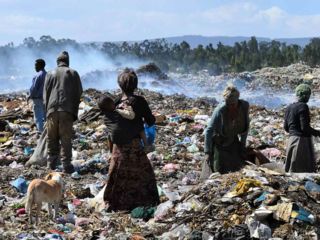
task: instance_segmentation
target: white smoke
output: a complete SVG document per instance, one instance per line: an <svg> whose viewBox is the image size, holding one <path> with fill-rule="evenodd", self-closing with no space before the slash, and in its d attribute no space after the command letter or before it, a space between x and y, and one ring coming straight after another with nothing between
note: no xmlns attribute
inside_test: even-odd
<svg viewBox="0 0 320 240"><path fill-rule="evenodd" d="M35 59L42 58L46 61L46 70L49 71L56 67L56 59L59 53L64 50L69 51L70 61L70 67L78 71L82 79L83 89L93 88L100 90L113 90L118 89L117 78L119 71L125 67L136 69L140 66L147 63L140 60L129 58L123 58L111 59L99 51L89 47L88 48L76 49L73 47L60 48L52 49L49 51L38 53L29 49L19 47L14 49L13 54L9 55L0 54L0 60L4 63L0 65L0 80L1 86L0 93L7 93L19 91L25 91L29 89L32 82L32 78L35 74L34 65ZM143 88L163 93L167 95L176 94L182 94L188 97L194 98L201 97L214 98L219 101L222 101L222 91L230 81L238 88L241 94L241 98L247 100L252 104L264 106L268 108L278 108L291 103L295 101L295 97L293 92L276 91L266 88L251 88L249 83L241 79L225 79L222 77L211 77L207 75L177 74L170 73L169 80L158 80L150 76L139 76L139 88ZM319 106L320 100L318 96L313 95L309 102L309 106Z"/></svg>
<svg viewBox="0 0 320 240"><path fill-rule="evenodd" d="M36 59L41 58L45 60L46 64L45 70L48 71L53 70L56 66L56 59L60 52L64 51L68 51L70 58L70 67L78 71L79 75L83 76L89 73L97 70L102 71L111 71L107 79L98 79L94 82L83 82L83 87L85 88L109 89L109 88L113 89L117 88L117 83L116 79L118 73L117 69L127 67L136 68L144 63L146 63L136 59L123 58L111 59L99 51L91 48L77 50L73 47L58 48L39 53L26 48L21 48L17 47L8 55L1 55L0 60L4 63L0 65L0 80L1 86L0 93L7 93L19 91L25 91L29 89L32 83L32 79L35 74L34 64Z"/></svg>

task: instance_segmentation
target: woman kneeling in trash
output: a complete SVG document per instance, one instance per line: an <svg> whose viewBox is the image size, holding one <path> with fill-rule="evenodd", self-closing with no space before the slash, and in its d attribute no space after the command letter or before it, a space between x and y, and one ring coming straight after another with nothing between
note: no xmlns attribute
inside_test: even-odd
<svg viewBox="0 0 320 240"><path fill-rule="evenodd" d="M202 178L207 178L212 171L221 173L222 174L239 170L243 165L246 151L245 147L249 125L249 102L239 99L240 94L236 87L232 85L228 85L223 93L224 102L221 103L215 108L211 118L205 131L205 145L204 149L206 156L202 168Z"/></svg>
<svg viewBox="0 0 320 240"><path fill-rule="evenodd" d="M310 114L309 109L307 103L309 100L311 93L311 88L306 84L301 84L295 89L296 96L298 101L289 105L286 110L285 115L284 127L285 131L289 133L289 138L287 142L286 158L285 169L286 172L316 172L316 167L315 158L311 136L320 136L320 131L313 129L310 125Z"/></svg>
<svg viewBox="0 0 320 240"><path fill-rule="evenodd" d="M138 78L134 71L126 68L118 77L118 83L122 91L121 96L115 100L115 104L118 105L124 102L128 102L134 111L135 116L130 125L130 135L134 136L125 144L113 144L112 155L108 173L109 177L104 195L104 199L107 203L108 211L127 210L131 210L137 207L144 207L155 206L159 204L159 198L154 171L148 158L141 144L140 133L144 128L144 122L150 126L155 123L155 118L152 113L146 100L141 96L135 95L134 92L138 84Z"/></svg>

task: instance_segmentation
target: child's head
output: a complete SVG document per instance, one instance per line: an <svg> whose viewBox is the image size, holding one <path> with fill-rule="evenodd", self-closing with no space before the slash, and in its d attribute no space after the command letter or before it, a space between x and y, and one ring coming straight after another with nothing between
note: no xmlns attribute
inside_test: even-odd
<svg viewBox="0 0 320 240"><path fill-rule="evenodd" d="M114 111L116 107L115 108L115 104L113 100L110 96L104 96L100 97L100 98L98 102L98 105L101 111L104 112L110 112Z"/></svg>

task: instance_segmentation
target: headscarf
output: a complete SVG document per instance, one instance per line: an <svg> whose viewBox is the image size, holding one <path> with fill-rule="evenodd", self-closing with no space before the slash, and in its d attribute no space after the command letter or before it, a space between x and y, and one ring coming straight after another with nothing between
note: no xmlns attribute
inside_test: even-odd
<svg viewBox="0 0 320 240"><path fill-rule="evenodd" d="M237 89L234 85L231 84L227 86L223 93L223 97L227 105L230 104L232 104L238 102L240 95L239 91Z"/></svg>
<svg viewBox="0 0 320 240"><path fill-rule="evenodd" d="M311 89L309 85L305 84L301 84L297 86L295 90L296 95L299 102L306 102L304 103L308 102L309 99L311 94Z"/></svg>

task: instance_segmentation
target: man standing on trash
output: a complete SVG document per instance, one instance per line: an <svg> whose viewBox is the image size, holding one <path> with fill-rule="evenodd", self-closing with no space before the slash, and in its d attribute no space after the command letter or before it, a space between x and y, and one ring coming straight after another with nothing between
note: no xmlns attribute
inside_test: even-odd
<svg viewBox="0 0 320 240"><path fill-rule="evenodd" d="M44 89L44 97L47 120L47 128L48 132L47 136L48 148L48 168L54 170L57 166L60 155L60 145L61 147L61 160L63 168L63 172L68 173L74 172L74 168L71 163L72 155L72 145L73 123L77 118L81 94L82 94L82 84L78 72L70 68L69 67L69 56L68 52L64 51L57 57L57 68L52 71L48 72L45 82Z"/></svg>
<svg viewBox="0 0 320 240"><path fill-rule="evenodd" d="M286 110L285 115L284 127L285 131L289 133L289 138L287 142L286 158L285 169L286 172L316 172L316 164L312 141L311 136L320 137L320 131L312 128L310 125L310 114L309 109L307 103L309 100L311 93L311 89L309 85L305 84L300 84L295 91L297 99L297 102L290 104Z"/></svg>
<svg viewBox="0 0 320 240"><path fill-rule="evenodd" d="M27 101L31 100L32 101L34 117L34 121L36 125L38 131L42 133L45 119L45 110L43 100L43 91L46 74L45 67L45 61L42 59L37 59L35 62L35 69L37 73L34 77L32 81L32 85L30 88L30 92Z"/></svg>

